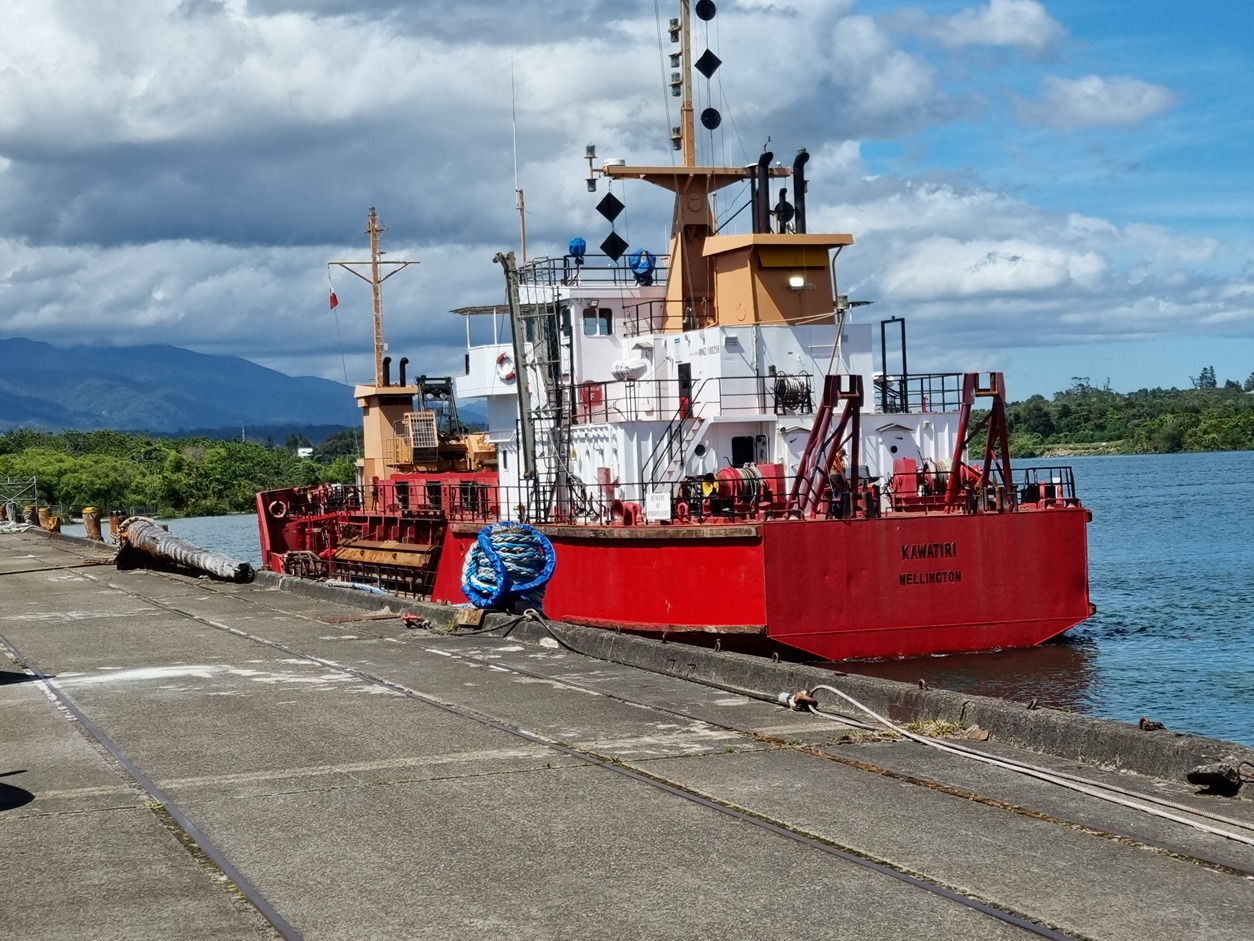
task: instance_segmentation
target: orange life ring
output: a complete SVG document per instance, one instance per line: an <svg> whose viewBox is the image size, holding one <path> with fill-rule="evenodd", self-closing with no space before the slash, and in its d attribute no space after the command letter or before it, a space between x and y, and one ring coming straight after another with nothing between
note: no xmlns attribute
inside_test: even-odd
<svg viewBox="0 0 1254 941"><path fill-rule="evenodd" d="M506 352L501 352L496 359L496 364L498 377L503 381L509 382L515 379L516 374L512 357Z"/></svg>

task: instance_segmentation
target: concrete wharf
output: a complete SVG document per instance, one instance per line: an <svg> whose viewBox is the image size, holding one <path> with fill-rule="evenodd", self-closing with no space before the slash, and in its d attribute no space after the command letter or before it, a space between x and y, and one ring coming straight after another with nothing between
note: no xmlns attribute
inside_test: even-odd
<svg viewBox="0 0 1254 941"><path fill-rule="evenodd" d="M493 632L451 634L404 626L402 608L443 623L452 613L265 575L249 586L147 571L115 571L107 548L35 531L0 536L0 939L335 939L903 939L1241 939L1254 938L1254 800L1197 795L1182 774L1204 754L1248 756L1235 746L1055 712L616 634L492 616ZM981 725L992 738L963 745L1172 803L1166 819L1014 772L767 701L779 692L812 687L822 679L893 717ZM832 694L816 692L822 712L860 715Z"/></svg>

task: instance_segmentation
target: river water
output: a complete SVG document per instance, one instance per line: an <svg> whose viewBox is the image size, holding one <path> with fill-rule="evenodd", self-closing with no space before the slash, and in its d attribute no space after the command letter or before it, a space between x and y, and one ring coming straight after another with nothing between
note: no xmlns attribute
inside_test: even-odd
<svg viewBox="0 0 1254 941"><path fill-rule="evenodd" d="M912 682L922 678L932 686L1021 700L1134 723L1143 715L1176 729L1254 745L1254 492L1254 452L1072 458L1079 494L1094 516L1089 528L1090 595L1099 612L1056 642L1029 650L857 664L851 670ZM1023 558L1012 563L1048 567L1048 559Z"/></svg>
<svg viewBox="0 0 1254 941"><path fill-rule="evenodd" d="M912 682L924 678L931 687L995 696L1134 723L1144 715L1171 728L1254 745L1254 487L1254 452L1072 458L1078 492L1095 517L1089 527L1090 595L1099 613L1058 641L1028 650L845 664L840 669ZM170 520L169 530L195 543L259 564L258 532L252 515ZM1025 557L1007 563L1047 568L1049 559ZM66 527L66 532L81 534L81 527Z"/></svg>

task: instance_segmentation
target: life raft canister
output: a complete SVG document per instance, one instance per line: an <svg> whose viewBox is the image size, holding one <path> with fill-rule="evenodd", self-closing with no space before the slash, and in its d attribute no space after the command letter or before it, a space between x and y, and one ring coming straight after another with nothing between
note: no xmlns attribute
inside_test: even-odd
<svg viewBox="0 0 1254 941"><path fill-rule="evenodd" d="M503 381L509 382L515 380L516 374L512 357L507 352L501 352L496 359L497 375Z"/></svg>

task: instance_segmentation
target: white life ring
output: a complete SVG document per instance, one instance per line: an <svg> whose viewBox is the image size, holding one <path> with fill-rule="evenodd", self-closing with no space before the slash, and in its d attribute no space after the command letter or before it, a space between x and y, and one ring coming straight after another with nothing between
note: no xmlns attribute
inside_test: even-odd
<svg viewBox="0 0 1254 941"><path fill-rule="evenodd" d="M501 352L496 359L497 373L502 381L508 382L515 380L516 374L512 357L507 352Z"/></svg>

